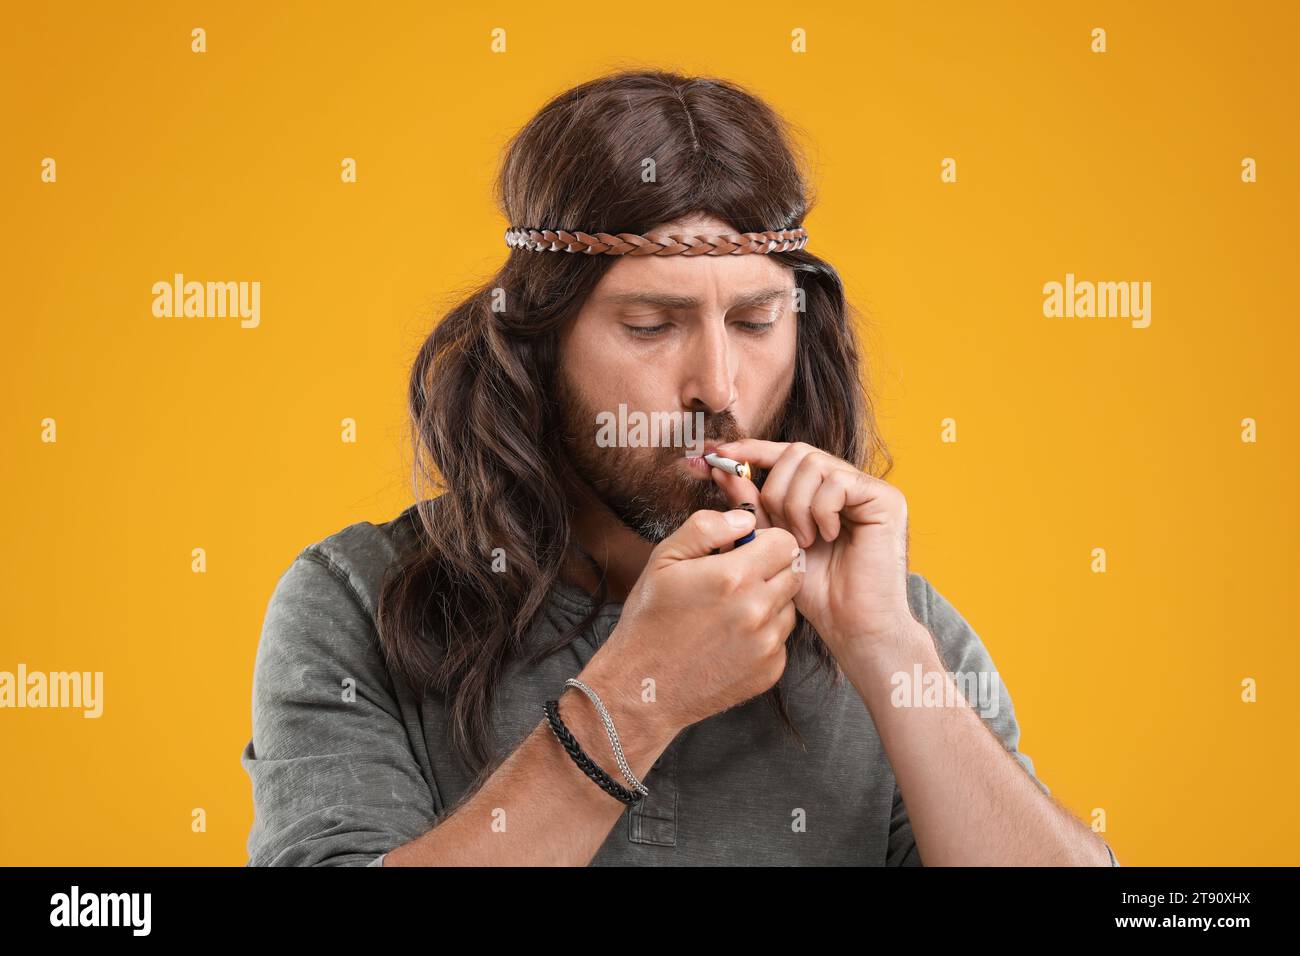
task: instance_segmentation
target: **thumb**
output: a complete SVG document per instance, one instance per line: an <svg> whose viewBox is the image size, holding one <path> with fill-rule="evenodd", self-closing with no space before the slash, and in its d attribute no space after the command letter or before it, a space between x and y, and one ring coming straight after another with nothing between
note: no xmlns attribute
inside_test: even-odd
<svg viewBox="0 0 1300 956"><path fill-rule="evenodd" d="M757 522L756 527L761 528L773 527L761 503L760 492L751 480L714 467L709 470L714 481L722 491L733 508L743 504L754 505Z"/></svg>
<svg viewBox="0 0 1300 956"><path fill-rule="evenodd" d="M655 548L651 558L651 565L660 566L677 561L689 560L709 555L715 550L726 546L755 528L755 516L745 511L720 512L711 510L700 510L692 514L673 534L666 538Z"/></svg>

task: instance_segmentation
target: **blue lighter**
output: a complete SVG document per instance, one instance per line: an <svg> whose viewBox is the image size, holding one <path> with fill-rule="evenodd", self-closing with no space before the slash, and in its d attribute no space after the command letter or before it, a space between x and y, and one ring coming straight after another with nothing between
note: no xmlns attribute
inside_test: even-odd
<svg viewBox="0 0 1300 956"><path fill-rule="evenodd" d="M755 538L755 530L752 530L742 537L734 542L734 547L738 547L751 541ZM737 506L737 510L745 510L752 514L756 513L756 509L754 505L749 503L742 503Z"/></svg>

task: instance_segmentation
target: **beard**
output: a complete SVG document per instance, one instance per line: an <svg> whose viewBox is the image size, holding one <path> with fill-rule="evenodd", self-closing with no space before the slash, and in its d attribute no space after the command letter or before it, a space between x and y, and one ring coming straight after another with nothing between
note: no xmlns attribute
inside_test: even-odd
<svg viewBox="0 0 1300 956"><path fill-rule="evenodd" d="M729 511L732 507L715 481L694 477L679 463L689 449L678 447L603 447L597 443L597 408L568 386L562 374L558 376L557 395L563 445L575 473L593 495L625 525L647 541L657 544L675 531L697 510ZM705 413L703 435L696 435L692 445L698 448L702 442L717 444L748 437L731 412L725 411L711 416ZM767 435L771 423L766 423L759 436Z"/></svg>

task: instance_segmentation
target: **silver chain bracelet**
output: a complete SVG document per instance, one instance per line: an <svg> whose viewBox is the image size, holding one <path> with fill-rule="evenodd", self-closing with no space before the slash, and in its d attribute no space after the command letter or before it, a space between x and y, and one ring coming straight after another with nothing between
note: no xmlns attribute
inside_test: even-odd
<svg viewBox="0 0 1300 956"><path fill-rule="evenodd" d="M627 762L612 719L605 706L595 691L577 678L571 678L565 682L565 687L572 686L578 688L592 701L605 727L620 770L628 784L633 790L647 796L650 792L635 776Z"/></svg>

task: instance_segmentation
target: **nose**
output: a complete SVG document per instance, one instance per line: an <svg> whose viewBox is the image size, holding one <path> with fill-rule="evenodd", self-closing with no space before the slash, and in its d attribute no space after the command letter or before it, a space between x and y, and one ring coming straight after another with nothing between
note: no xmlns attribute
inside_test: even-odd
<svg viewBox="0 0 1300 956"><path fill-rule="evenodd" d="M683 408L704 411L711 416L729 408L737 398L734 388L736 370L733 365L733 356L724 320L718 319L704 324L692 343L687 359L681 399Z"/></svg>

